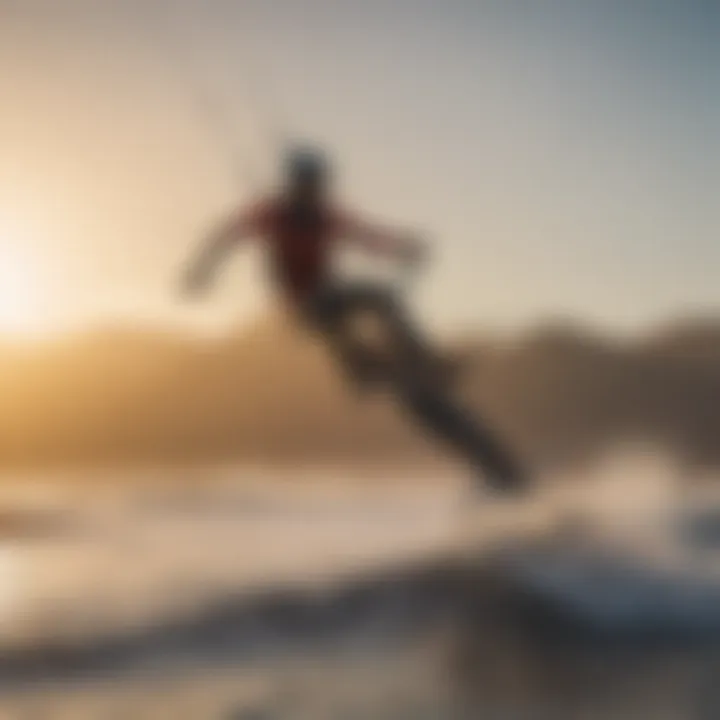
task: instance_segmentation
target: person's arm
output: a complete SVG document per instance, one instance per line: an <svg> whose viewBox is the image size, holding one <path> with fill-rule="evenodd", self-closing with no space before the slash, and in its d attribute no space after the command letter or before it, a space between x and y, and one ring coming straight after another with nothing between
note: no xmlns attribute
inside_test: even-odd
<svg viewBox="0 0 720 720"><path fill-rule="evenodd" d="M213 231L202 244L199 251L190 264L183 278L183 291L188 294L196 294L206 289L210 284L216 270L238 243L258 231L259 217L260 211L254 207L252 210L235 214Z"/></svg>
<svg viewBox="0 0 720 720"><path fill-rule="evenodd" d="M353 244L375 254L384 255L407 261L418 261L425 257L427 250L427 246L416 234L389 229L349 216L343 216L339 219L340 227L340 233L344 239Z"/></svg>

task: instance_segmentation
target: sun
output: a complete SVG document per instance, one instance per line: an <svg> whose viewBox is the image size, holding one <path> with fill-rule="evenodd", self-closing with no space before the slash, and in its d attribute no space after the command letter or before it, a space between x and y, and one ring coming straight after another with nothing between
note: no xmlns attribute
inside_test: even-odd
<svg viewBox="0 0 720 720"><path fill-rule="evenodd" d="M36 266L29 254L0 236L0 335L32 335L42 330L43 323L42 302L42 289L38 277Z"/></svg>

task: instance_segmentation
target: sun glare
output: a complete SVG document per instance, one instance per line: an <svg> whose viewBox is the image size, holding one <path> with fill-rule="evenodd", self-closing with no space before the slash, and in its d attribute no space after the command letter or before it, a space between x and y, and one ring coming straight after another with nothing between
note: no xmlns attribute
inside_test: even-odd
<svg viewBox="0 0 720 720"><path fill-rule="evenodd" d="M0 238L0 335L23 335L34 334L42 329L43 321L41 309L41 290L36 268L30 257L15 247L6 238Z"/></svg>

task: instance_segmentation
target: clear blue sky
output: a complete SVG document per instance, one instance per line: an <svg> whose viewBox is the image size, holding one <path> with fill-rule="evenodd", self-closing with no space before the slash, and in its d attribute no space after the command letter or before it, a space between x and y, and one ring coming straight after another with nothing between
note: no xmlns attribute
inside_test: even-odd
<svg viewBox="0 0 720 720"><path fill-rule="evenodd" d="M296 134L326 144L338 156L344 198L379 218L423 229L437 242L439 259L417 296L420 313L437 328L524 325L549 316L566 315L611 327L634 328L682 313L720 307L720 203L720 3L711 0L178 0L0 0L0 85L4 97L0 129L0 235L5 221L5 242L27 243L42 276L53 323L71 325L118 314L202 323L259 313L267 300L257 258L251 253L229 269L218 297L199 310L186 309L171 296L173 275L208 223L248 193L230 180L224 141L195 103L195 83L211 93L236 129L237 144L256 162L271 161L262 144L264 123L249 85L259 80Z"/></svg>

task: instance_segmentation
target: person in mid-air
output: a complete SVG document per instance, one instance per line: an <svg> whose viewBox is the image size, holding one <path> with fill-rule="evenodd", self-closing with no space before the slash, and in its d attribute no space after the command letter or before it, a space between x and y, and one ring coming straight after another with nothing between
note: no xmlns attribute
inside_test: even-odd
<svg viewBox="0 0 720 720"><path fill-rule="evenodd" d="M272 274L282 297L295 316L325 338L355 385L361 390L387 379L383 365L353 334L351 322L357 313L373 313L389 328L391 341L402 348L401 387L404 403L425 426L465 454L486 480L504 492L523 488L526 480L514 460L481 424L461 411L441 393L434 392L456 378L458 361L437 355L406 316L393 294L377 284L342 282L331 272L333 253L343 243L353 243L373 252L391 256L405 263L417 263L426 257L425 244L414 234L381 229L339 209L332 200L330 169L322 153L312 150L297 150L288 155L285 185L278 194L239 210L212 235L190 267L185 279L185 291L195 294L208 286L218 265L240 240L253 237L263 241L270 257Z"/></svg>
<svg viewBox="0 0 720 720"><path fill-rule="evenodd" d="M371 381L374 371L372 363L348 332L348 321L355 312L366 311L375 312L391 323L395 332L402 334L402 342L426 361L433 356L428 345L404 316L389 294L370 284L339 282L330 270L334 252L342 243L350 243L374 253L393 257L404 263L418 263L425 257L426 247L414 234L380 228L340 209L332 198L330 164L322 152L304 148L291 151L286 159L285 182L279 193L240 209L211 236L190 268L185 280L186 292L196 293L204 289L210 282L217 266L240 241L251 237L264 242L269 255L273 280L287 306L304 322L324 335L352 378L362 387ZM450 376L453 363L439 357L434 359L434 368L444 377Z"/></svg>

